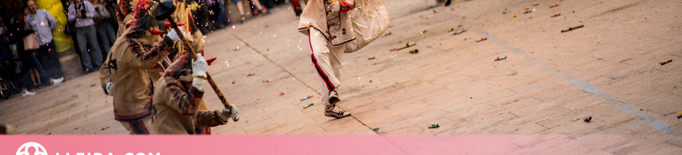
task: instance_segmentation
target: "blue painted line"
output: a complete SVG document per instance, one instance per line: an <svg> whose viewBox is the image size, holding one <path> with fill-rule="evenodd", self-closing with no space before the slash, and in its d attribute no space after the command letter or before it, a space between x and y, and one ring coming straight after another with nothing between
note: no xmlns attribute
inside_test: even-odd
<svg viewBox="0 0 682 155"><path fill-rule="evenodd" d="M491 41L499 45L508 49L508 51L513 53L533 63L542 69L550 71L554 75L566 80L568 82L586 92L591 94L604 102L609 103L617 109L631 116L642 120L642 122L652 127L665 134L670 134L675 129L663 121L661 121L645 112L641 111L636 107L628 103L621 101L598 88L593 86L582 80L574 77L569 73L559 70L558 67L544 62L521 50L511 46L503 40L499 39L492 35L484 31L479 31L478 33L486 37ZM682 134L674 134L675 137L682 138Z"/></svg>

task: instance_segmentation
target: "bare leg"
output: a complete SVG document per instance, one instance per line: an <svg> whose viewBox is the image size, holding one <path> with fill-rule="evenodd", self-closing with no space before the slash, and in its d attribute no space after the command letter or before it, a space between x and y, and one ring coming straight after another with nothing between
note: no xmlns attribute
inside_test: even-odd
<svg viewBox="0 0 682 155"><path fill-rule="evenodd" d="M35 69L34 70L35 73L34 73L36 80L37 82L38 80L38 84L41 85L42 85L42 81L40 80L40 76L39 72Z"/></svg>
<svg viewBox="0 0 682 155"><path fill-rule="evenodd" d="M258 8L256 9L264 11L261 13L267 13L267 10L264 10L264 9L258 0L251 0L252 4L253 4Z"/></svg>
<svg viewBox="0 0 682 155"><path fill-rule="evenodd" d="M242 1L238 1L240 2L237 2L237 6L239 13L240 13L242 22L246 20L244 14L244 10Z"/></svg>
<svg viewBox="0 0 682 155"><path fill-rule="evenodd" d="M30 73L30 74L29 78L30 77L32 81L34 86L39 84L40 82L37 70L35 69L31 69L29 73Z"/></svg>

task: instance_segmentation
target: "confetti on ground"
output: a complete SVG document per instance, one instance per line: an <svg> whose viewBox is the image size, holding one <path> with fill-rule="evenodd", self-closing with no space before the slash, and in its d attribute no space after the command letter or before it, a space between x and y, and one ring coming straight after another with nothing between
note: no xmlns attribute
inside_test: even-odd
<svg viewBox="0 0 682 155"><path fill-rule="evenodd" d="M455 32L451 32L452 36L453 35L463 34L461 33L468 31L464 29L462 30L460 30Z"/></svg>
<svg viewBox="0 0 682 155"><path fill-rule="evenodd" d="M512 15L513 18L516 18L516 15Z"/></svg>
<svg viewBox="0 0 682 155"><path fill-rule="evenodd" d="M672 62L672 59L668 59L670 60L666 60L659 62L660 65L664 65L669 63Z"/></svg>
<svg viewBox="0 0 682 155"><path fill-rule="evenodd" d="M585 123L586 122L590 122L592 118L590 115L589 117L587 117L583 119Z"/></svg>
<svg viewBox="0 0 682 155"><path fill-rule="evenodd" d="M421 34L423 34L427 32L427 30L423 30L422 32L421 30Z"/></svg>
<svg viewBox="0 0 682 155"><path fill-rule="evenodd" d="M678 114L677 119L678 119L682 118L682 111Z"/></svg>
<svg viewBox="0 0 682 155"><path fill-rule="evenodd" d="M439 128L440 127L439 124L432 124L427 128L432 129Z"/></svg>
<svg viewBox="0 0 682 155"><path fill-rule="evenodd" d="M91 87L95 87L97 85L95 84L91 84L90 88Z"/></svg>
<svg viewBox="0 0 682 155"><path fill-rule="evenodd" d="M524 14L532 13L534 11L529 10L527 11L525 11Z"/></svg>
<svg viewBox="0 0 682 155"><path fill-rule="evenodd" d="M570 31L580 28L584 27L585 26L581 24L581 25L576 26L572 27L570 27L567 29L561 30L561 33Z"/></svg>
<svg viewBox="0 0 682 155"><path fill-rule="evenodd" d="M408 52L411 54L417 54L419 52L418 49L415 49Z"/></svg>
<svg viewBox="0 0 682 155"><path fill-rule="evenodd" d="M309 99L313 97L313 95L308 95L310 96L307 96L301 99L301 101L303 101Z"/></svg>
<svg viewBox="0 0 682 155"><path fill-rule="evenodd" d="M557 17L561 15L562 14L555 14L550 17Z"/></svg>
<svg viewBox="0 0 682 155"><path fill-rule="evenodd" d="M263 83L267 83L271 82L271 80L263 80Z"/></svg>
<svg viewBox="0 0 682 155"><path fill-rule="evenodd" d="M308 108L314 105L314 103L311 103L307 105L302 108L304 109Z"/></svg>
<svg viewBox="0 0 682 155"><path fill-rule="evenodd" d="M536 2L537 3L533 3L532 6L536 6L540 5Z"/></svg>
<svg viewBox="0 0 682 155"><path fill-rule="evenodd" d="M253 76L255 75L255 73L250 73L246 75L248 76L246 77Z"/></svg>
<svg viewBox="0 0 682 155"><path fill-rule="evenodd" d="M416 43L407 43L406 46L405 46L398 48L391 49L388 51L396 51L404 49L412 46L416 45Z"/></svg>
<svg viewBox="0 0 682 155"><path fill-rule="evenodd" d="M107 126L102 128L101 127L101 131L103 131L111 127Z"/></svg>
<svg viewBox="0 0 682 155"><path fill-rule="evenodd" d="M374 132L379 132L377 131L381 128L376 128L372 129Z"/></svg>
<svg viewBox="0 0 682 155"><path fill-rule="evenodd" d="M634 58L630 58L622 60L618 63L622 63L633 59Z"/></svg>
<svg viewBox="0 0 682 155"><path fill-rule="evenodd" d="M368 60L372 60L376 58L373 56L371 57L369 57Z"/></svg>
<svg viewBox="0 0 682 155"><path fill-rule="evenodd" d="M284 94L282 91L279 95L279 96L283 96Z"/></svg>
<svg viewBox="0 0 682 155"><path fill-rule="evenodd" d="M474 41L479 42L487 40L487 38L481 38L480 40L476 40Z"/></svg>
<svg viewBox="0 0 682 155"><path fill-rule="evenodd" d="M389 32L383 35L384 36L388 36L392 35L392 32Z"/></svg>
<svg viewBox="0 0 682 155"><path fill-rule="evenodd" d="M549 8L559 7L558 6L560 5L558 4L552 4L554 5L550 5Z"/></svg>
<svg viewBox="0 0 682 155"><path fill-rule="evenodd" d="M504 60L506 59L506 56L501 56L503 57L498 57L493 61L497 61Z"/></svg>

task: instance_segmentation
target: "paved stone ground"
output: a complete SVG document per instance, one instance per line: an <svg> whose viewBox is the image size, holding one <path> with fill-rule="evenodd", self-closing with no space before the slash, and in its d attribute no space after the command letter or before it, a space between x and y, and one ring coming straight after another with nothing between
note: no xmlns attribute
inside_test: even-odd
<svg viewBox="0 0 682 155"><path fill-rule="evenodd" d="M353 118L333 119L323 116L323 106L317 104L311 108L303 109L308 103L319 103L321 80L312 66L308 38L296 31L298 21L291 10L284 6L273 10L271 15L253 19L244 24L209 34L206 40L207 57L218 57L218 61L209 70L230 103L237 105L242 112L240 121L214 128L214 134L339 134L502 135L568 135L572 137L556 145L578 143L574 147L588 147L575 153L606 154L673 154L682 152L682 120L675 118L682 109L682 63L677 62L682 54L682 16L682 1L648 0L555 0L539 1L540 6L530 6L537 1L521 0L498 0L454 1L452 6L431 8L436 5L434 0L385 0L393 19L389 30L393 35L380 38L358 52L344 55L340 107L353 113ZM69 81L59 86L39 90L37 95L25 98L15 97L0 103L0 122L16 125L19 131L26 134L126 134L126 130L113 119L111 98L102 93L96 74L89 74ZM210 109L218 109L222 106L210 87L206 87L205 99ZM526 143L513 142L520 148L531 149L543 140L530 140ZM402 46L408 42L417 42L415 47L395 52L387 50ZM586 27L560 34L561 29L582 24ZM453 36L447 32L452 28L469 30L463 34ZM673 63L661 66L657 62L673 58ZM439 123L439 129L428 129L427 125ZM583 117L593 116L591 123L582 122ZM311 100L299 101L306 95L315 95ZM507 56L507 60L493 61L498 56ZM419 49L419 54L408 54L411 49ZM524 15L526 5L534 12ZM616 135L622 138L591 138ZM487 41L474 42L485 36ZM549 8L554 2L561 6ZM248 72L257 74L247 77ZM559 17L549 17L561 13Z"/></svg>

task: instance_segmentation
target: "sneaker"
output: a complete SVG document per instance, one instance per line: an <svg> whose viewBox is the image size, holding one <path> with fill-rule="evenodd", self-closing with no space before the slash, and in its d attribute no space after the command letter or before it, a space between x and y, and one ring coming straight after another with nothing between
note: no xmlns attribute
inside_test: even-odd
<svg viewBox="0 0 682 155"><path fill-rule="evenodd" d="M35 92L31 92L28 91L24 92L21 93L23 98L24 97L35 95Z"/></svg>
<svg viewBox="0 0 682 155"><path fill-rule="evenodd" d="M52 83L53 86L59 84L63 82L64 78L62 77L63 78L53 79L53 85Z"/></svg>

